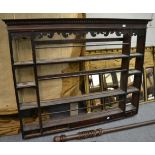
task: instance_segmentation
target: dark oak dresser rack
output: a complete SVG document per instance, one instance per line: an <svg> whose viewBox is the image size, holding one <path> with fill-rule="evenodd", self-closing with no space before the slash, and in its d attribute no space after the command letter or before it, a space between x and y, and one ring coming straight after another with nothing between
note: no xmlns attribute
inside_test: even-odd
<svg viewBox="0 0 155 155"><path fill-rule="evenodd" d="M14 85L19 116L21 129L23 138L28 138L51 134L94 125L124 118L132 116L138 113L140 92L144 59L144 54L147 24L150 20L136 19L99 19L95 18L81 19L70 19L67 18L63 19L26 19L4 20L7 26L8 31L10 51ZM79 77L109 73L113 73L114 72L120 72L120 86L116 89L104 91L102 88L99 92L84 93L86 92L82 88L82 95L64 97L57 99L53 99L46 101L42 101L40 98L40 94L39 81L48 80ZM108 45L115 45L115 42L121 42L122 49L122 53L118 54L90 56L84 56L54 59L44 60L38 60L36 56L36 47L44 45L53 45L53 48L66 48L72 46L69 44L74 44L73 47L101 46ZM117 59L121 60L121 65L119 69L114 67L106 69L86 70L80 70L77 72L52 74L50 75L40 76L37 70L38 66L47 65L71 63L82 63L90 61L102 61L113 60ZM25 38L30 39L32 48L32 60L19 62L14 60L14 55L13 40L17 40L20 38ZM88 113L86 109L91 108L87 106L87 102L98 99L102 100L102 104L104 104L104 99L109 97L114 97L118 104L115 108L103 109L95 112L91 111ZM34 81L30 81L26 83L17 83L16 70L23 68L28 68L30 66L34 72ZM25 104L20 102L19 92L24 89L34 89L36 93L36 104L32 103ZM22 120L26 117L26 113L32 113L37 112L38 123L34 122L27 124ZM67 107L72 103L78 103L78 114L71 116L69 115L70 109ZM137 37L136 53L131 53L131 39L133 36ZM43 119L43 111L47 111L53 113L51 119ZM134 75L134 81L132 86L128 86L128 75ZM129 67L130 59L135 59L135 68L131 70ZM131 104L127 104L127 98L128 94L132 94ZM53 40L53 37L55 34L63 36L60 39ZM62 112L67 114L57 118L57 115ZM76 37L72 39L67 38L71 35L75 35ZM59 110L59 106L63 106L63 110ZM41 39L45 36L45 37L49 38L45 40ZM87 39L86 35L90 35L91 37ZM115 35L115 38L109 37L111 35ZM56 113L53 109L57 108ZM109 42L114 42L113 44L109 44ZM96 38L99 34L100 38ZM54 117L54 113L58 114Z"/></svg>

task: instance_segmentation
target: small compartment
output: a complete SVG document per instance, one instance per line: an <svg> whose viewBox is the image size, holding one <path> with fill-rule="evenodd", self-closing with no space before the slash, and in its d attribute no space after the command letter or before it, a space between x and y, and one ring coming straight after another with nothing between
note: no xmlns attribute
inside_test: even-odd
<svg viewBox="0 0 155 155"><path fill-rule="evenodd" d="M32 61L32 49L31 42L30 38L19 38L21 39L16 39L12 40L13 50L14 51L13 54L14 61L15 63L18 62L23 62Z"/></svg>
<svg viewBox="0 0 155 155"><path fill-rule="evenodd" d="M16 79L17 83L21 83L34 82L35 81L34 76L34 68L32 67L25 67L23 68L19 68L15 70L16 75Z"/></svg>
<svg viewBox="0 0 155 155"><path fill-rule="evenodd" d="M89 61L86 67L86 70L90 70L101 69L115 69L116 67L116 69L121 67L121 65L122 59L120 58L116 59L113 55L110 56L113 56L113 59L109 60L105 60L93 61ZM121 55L118 55L118 58L120 56L121 58Z"/></svg>
<svg viewBox="0 0 155 155"><path fill-rule="evenodd" d="M105 82L107 83L105 83L107 87L108 90L112 90L117 89L120 87L120 81L121 75L120 77L121 72L114 72L112 73L104 74L103 77L104 80L105 78Z"/></svg>
<svg viewBox="0 0 155 155"><path fill-rule="evenodd" d="M21 112L22 116L23 130L25 131L29 131L33 130L40 129L40 122L37 109L36 110L22 111Z"/></svg>
<svg viewBox="0 0 155 155"><path fill-rule="evenodd" d="M108 97L104 99L104 106L105 110L107 110L110 109L108 110L115 108L119 108L119 104L123 103L122 102L122 100L117 96L111 96L113 97Z"/></svg>
<svg viewBox="0 0 155 155"><path fill-rule="evenodd" d="M103 111L103 112L107 110L110 110L111 111L118 108L123 104L124 104L124 101L126 101L119 96L110 96L108 97L100 98L98 99L90 100L86 102L87 104L87 110L88 114L90 112L98 112Z"/></svg>
<svg viewBox="0 0 155 155"><path fill-rule="evenodd" d="M120 85L120 76L121 72L115 72L111 73L107 73L92 75L89 76L89 86L90 92L95 92L104 91L118 89Z"/></svg>
<svg viewBox="0 0 155 155"><path fill-rule="evenodd" d="M101 86L100 80L100 76L97 74L95 75L89 75L89 89L91 93L94 92L98 92L102 91ZM101 74L101 76L102 76L102 75Z"/></svg>
<svg viewBox="0 0 155 155"><path fill-rule="evenodd" d="M55 76L55 78L58 74L60 77L60 73L61 74L63 78L64 74L72 73L75 74L73 73L78 73L83 70L80 70L80 63L64 63L62 64L53 64L39 65L37 66L38 76L42 77L49 76Z"/></svg>
<svg viewBox="0 0 155 155"><path fill-rule="evenodd" d="M132 87L133 85L135 75L132 75L128 76L128 87Z"/></svg>
<svg viewBox="0 0 155 155"><path fill-rule="evenodd" d="M61 124L62 123L66 122L61 120L65 120L71 118L69 117L73 117L77 116L85 111L84 109L85 109L84 105L82 104L79 103L81 102L77 102L75 103L70 103L58 105L53 105L52 107L44 108L44 109L41 116L42 116L43 124L43 128L49 127L53 127Z"/></svg>
<svg viewBox="0 0 155 155"><path fill-rule="evenodd" d="M129 64L129 69L135 69L136 60L135 56L134 58L131 58Z"/></svg>
<svg viewBox="0 0 155 155"><path fill-rule="evenodd" d="M131 48L132 46L131 52L136 52L137 40L137 36L132 36L131 41Z"/></svg>
<svg viewBox="0 0 155 155"><path fill-rule="evenodd" d="M32 88L23 88L25 89L18 90L19 102L21 105L22 106L37 105L37 104L36 89Z"/></svg>
<svg viewBox="0 0 155 155"><path fill-rule="evenodd" d="M119 81L120 83L120 72L114 72L110 73L102 74L98 74L90 76L89 77L89 82L85 83L86 93L104 92L108 91L112 91L119 88L120 86ZM117 101L116 97L106 97L108 98L101 99L97 99L89 101L86 101L88 108L87 109L89 113L91 111L89 107L92 105L97 107L93 108L94 109L105 109L109 107L113 107L113 106L116 102ZM99 107L101 108L98 108Z"/></svg>

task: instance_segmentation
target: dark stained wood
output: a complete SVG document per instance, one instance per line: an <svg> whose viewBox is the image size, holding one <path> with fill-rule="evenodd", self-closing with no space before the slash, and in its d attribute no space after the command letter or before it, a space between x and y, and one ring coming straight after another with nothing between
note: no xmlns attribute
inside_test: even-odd
<svg viewBox="0 0 155 155"><path fill-rule="evenodd" d="M147 23L151 20L135 19L103 19L99 18L87 19L73 19L64 18L62 19L27 19L5 20L3 21L6 23L9 35L10 51L13 75L15 91L21 127L22 135L23 138L28 138L40 136L74 129L111 121L120 119L135 115L138 111L141 80L142 70L144 59L144 52L146 31ZM50 80L60 78L65 78L83 76L87 76L96 74L100 74L101 77L103 73L115 73L117 72L121 72L121 80L119 89L104 91L96 92L79 96L65 97L58 99L44 101L40 100L39 84L40 80ZM49 48L65 48L70 47L69 43L78 43L72 46L78 47L93 46L99 46L102 44L86 44L92 42L96 43L99 42L108 42L107 45L111 42L119 41L122 46L122 54L88 56L84 56L68 58L64 58L45 60L37 60L36 57L37 48L44 48L39 45L53 45ZM109 111L104 111L95 113L93 112L83 115L80 113L76 116L65 117L62 119L59 118L46 121L42 119L42 111L46 108L52 108L56 106L68 105L71 103L81 103L85 104L86 100L103 99L111 96L119 96L119 107L116 109L109 109ZM112 68L104 69L99 69L88 71L81 70L77 72L56 74L41 76L38 75L37 68L39 65L71 63L78 63L88 61L113 60L116 59L122 59L121 68L114 68L116 66L111 66ZM13 56L12 39L24 38L31 39L33 60L21 62L15 62ZM35 82L17 83L16 78L15 70L20 67L33 67L34 70ZM32 88L36 90L37 101L28 103L20 103L19 99L18 92L26 88ZM38 126L34 123L23 127L23 120L25 117L26 112L29 112L35 109L38 113ZM137 51L135 54L130 52L131 37L137 35ZM128 75L134 75L134 80L133 87L127 87ZM136 62L135 69L129 70L129 62L132 58L136 58ZM128 93L132 93L132 103L130 106L125 104L127 103L126 99ZM60 40L53 40L52 36L56 33L64 38ZM108 38L109 34L114 34L121 38ZM67 39L72 34L79 37L75 39ZM90 35L93 39L83 39L86 34ZM97 34L102 34L103 38L96 38ZM44 36L48 38L47 40L41 40ZM109 45L114 45L116 43L112 43ZM104 81L100 79L100 83Z"/></svg>
<svg viewBox="0 0 155 155"><path fill-rule="evenodd" d="M121 72L120 87L123 91L127 92L128 82L128 78L129 64L130 60L128 56L127 58L123 58L122 60L122 64L121 65L122 69L126 69L126 72ZM127 34L126 34L123 36L124 38L123 42L127 42L130 44L126 45L123 45L122 50L122 54L130 55L131 41L131 36ZM125 96L128 94L126 94L122 96L120 96L121 100L123 99L124 101L120 103L119 102L119 106L125 113L126 104L126 100L127 96Z"/></svg>
<svg viewBox="0 0 155 155"><path fill-rule="evenodd" d="M43 127L45 128L50 127L62 125L67 124L80 122L89 120L94 119L96 119L100 117L107 117L105 116L109 115L107 116L119 113L122 113L122 110L120 108L117 108L113 109L113 111L107 110L100 112L93 113L83 114L77 116L73 116L66 118L64 118L56 120L51 120L53 119L45 121L44 122ZM27 130L36 129L39 127L36 123L32 123L28 126L25 126L24 130L27 131Z"/></svg>
<svg viewBox="0 0 155 155"><path fill-rule="evenodd" d="M142 81L142 77L143 67L144 59L145 43L146 38L146 34L145 32L143 36L138 36L137 39L137 47L136 52L140 54L143 54L143 56L138 58L138 57L136 58L135 69L139 70L140 72L141 70L141 74L136 74L134 77L134 81L133 86L134 86L140 90ZM136 109L138 113L139 101L140 97L140 93L133 93L132 98L132 103L135 107L136 105ZM146 30L143 31L146 32Z"/></svg>
<svg viewBox="0 0 155 155"><path fill-rule="evenodd" d="M126 58L130 56L123 54L118 54L114 55L110 54L112 55L96 56L84 56L69 58L62 58L50 60L37 60L36 64L39 65L53 64L66 63L71 63L85 61L96 61L103 60L118 59L125 58L126 56ZM33 65L33 61L29 60L29 61L16 62L15 61L14 66L19 67L25 66L29 66ZM140 57L144 56L140 53L134 53L130 54L131 59L132 58L136 57Z"/></svg>
<svg viewBox="0 0 155 155"><path fill-rule="evenodd" d="M11 20L3 20L8 26L8 30L11 31L17 31L19 32L26 31L50 30L70 30L72 29L76 31L81 30L91 30L98 29L96 30L103 29L111 29L109 28L116 29L134 29L132 28L139 29L146 28L146 24L151 20L141 19L137 20L129 19L104 19L100 18L86 19L73 19L75 18L69 19L65 18L63 19L29 19L25 20L21 19ZM125 27L122 26L125 25Z"/></svg>
<svg viewBox="0 0 155 155"><path fill-rule="evenodd" d="M129 70L128 76L129 75L141 74L141 71L140 70L132 69L133 70Z"/></svg>
<svg viewBox="0 0 155 155"><path fill-rule="evenodd" d="M18 83L17 85L17 89L21 89L26 88L35 87L35 85L36 87L35 82L26 82L22 83Z"/></svg>
<svg viewBox="0 0 155 155"><path fill-rule="evenodd" d="M90 61L94 61L105 60L116 59L120 59L125 57L129 57L128 55L122 54L113 55L111 54L112 55L108 55L98 56L100 55L92 56L82 56L78 57L66 58L62 58L50 60L39 60L38 59L37 64L41 65L46 64L55 64L64 63L68 63L73 62L71 63L75 62Z"/></svg>

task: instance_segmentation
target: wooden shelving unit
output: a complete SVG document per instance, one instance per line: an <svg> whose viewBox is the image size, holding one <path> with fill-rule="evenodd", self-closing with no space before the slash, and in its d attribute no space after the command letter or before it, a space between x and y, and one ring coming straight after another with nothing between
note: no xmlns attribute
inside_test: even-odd
<svg viewBox="0 0 155 155"><path fill-rule="evenodd" d="M97 19L28 19L24 20L20 19L14 20L3 20L7 25L9 38L10 52L12 67L15 91L19 115L22 134L23 138L28 138L75 129L88 126L128 117L137 114L138 110L142 71L143 67L146 32L147 24L149 20L117 19ZM87 93L83 92L81 96L71 96L43 101L40 97L40 92L39 85L40 81L76 77L82 77L92 75L102 75L106 73L115 73L120 72L121 74L120 87L117 89L105 91ZM51 45L47 48L70 48L92 46L99 46L103 47L109 45L122 45L122 53L120 54L88 56L83 56L67 58L51 59L47 60L43 59L37 60L36 56L37 50L46 48L46 45ZM84 62L95 61L114 60L116 59L121 59L121 66L118 68L111 66L111 68L90 70L81 70L69 73L61 73L45 75L38 75L38 67L41 66L70 63L68 64L77 63L79 64ZM13 39L26 38L31 41L32 49L32 60L26 61L18 61L14 60ZM86 101L91 101L97 99L103 99L109 97L117 97L118 107L109 109L101 109L103 111L87 113L87 108L92 108L92 105L86 106ZM34 81L21 82L17 82L16 71L21 68L29 68L33 68L34 76ZM36 94L36 102L21 102L19 98L19 91L24 89L34 89ZM30 124L24 124L24 119L27 113L33 114L37 111L38 123L34 122ZM72 111L78 111L78 115L72 116L68 114L71 110L65 108L72 103L78 103L78 108ZM137 36L137 49L136 53L130 53L131 47L131 40L132 36ZM53 118L46 120L43 119L43 111L48 111L50 108ZM128 87L128 75L134 75L134 86ZM129 70L129 63L132 58L136 59L135 69ZM132 93L132 102L130 106L126 105L126 98L129 93ZM53 36L56 32L59 35L63 36L63 39L57 40L53 40ZM58 106L64 106L63 110L52 111ZM67 39L72 33L79 38L71 39ZM84 39L84 36L89 33L93 37L89 39ZM117 38L108 38L109 34L116 34ZM97 34L102 34L104 38L97 38ZM48 40L42 40L43 35L49 38ZM73 43L77 45L67 45ZM118 41L122 43L114 43ZM81 39L78 37L82 35ZM60 117L57 117L58 113Z"/></svg>

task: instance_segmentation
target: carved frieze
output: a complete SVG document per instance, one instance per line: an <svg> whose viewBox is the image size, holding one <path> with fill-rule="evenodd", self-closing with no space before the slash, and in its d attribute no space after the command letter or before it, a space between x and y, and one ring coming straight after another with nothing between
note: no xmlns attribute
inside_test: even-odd
<svg viewBox="0 0 155 155"><path fill-rule="evenodd" d="M119 29L117 30L106 30L90 31L79 31L81 30L77 31L52 31L40 32L42 31L38 32L32 32L34 33L30 32L16 33L11 33L12 37L17 38L26 38L33 37L39 39L44 38L42 37L54 38L52 37L56 34L60 35L64 38L68 38L71 35L76 35L74 36L79 35L83 36L89 34L90 34L91 37L95 37L100 34L101 34L105 37L107 37L112 34L114 34L119 37L119 36L127 34L130 36L137 36L137 35L141 36L145 35L145 30L141 29L133 30L135 29Z"/></svg>

